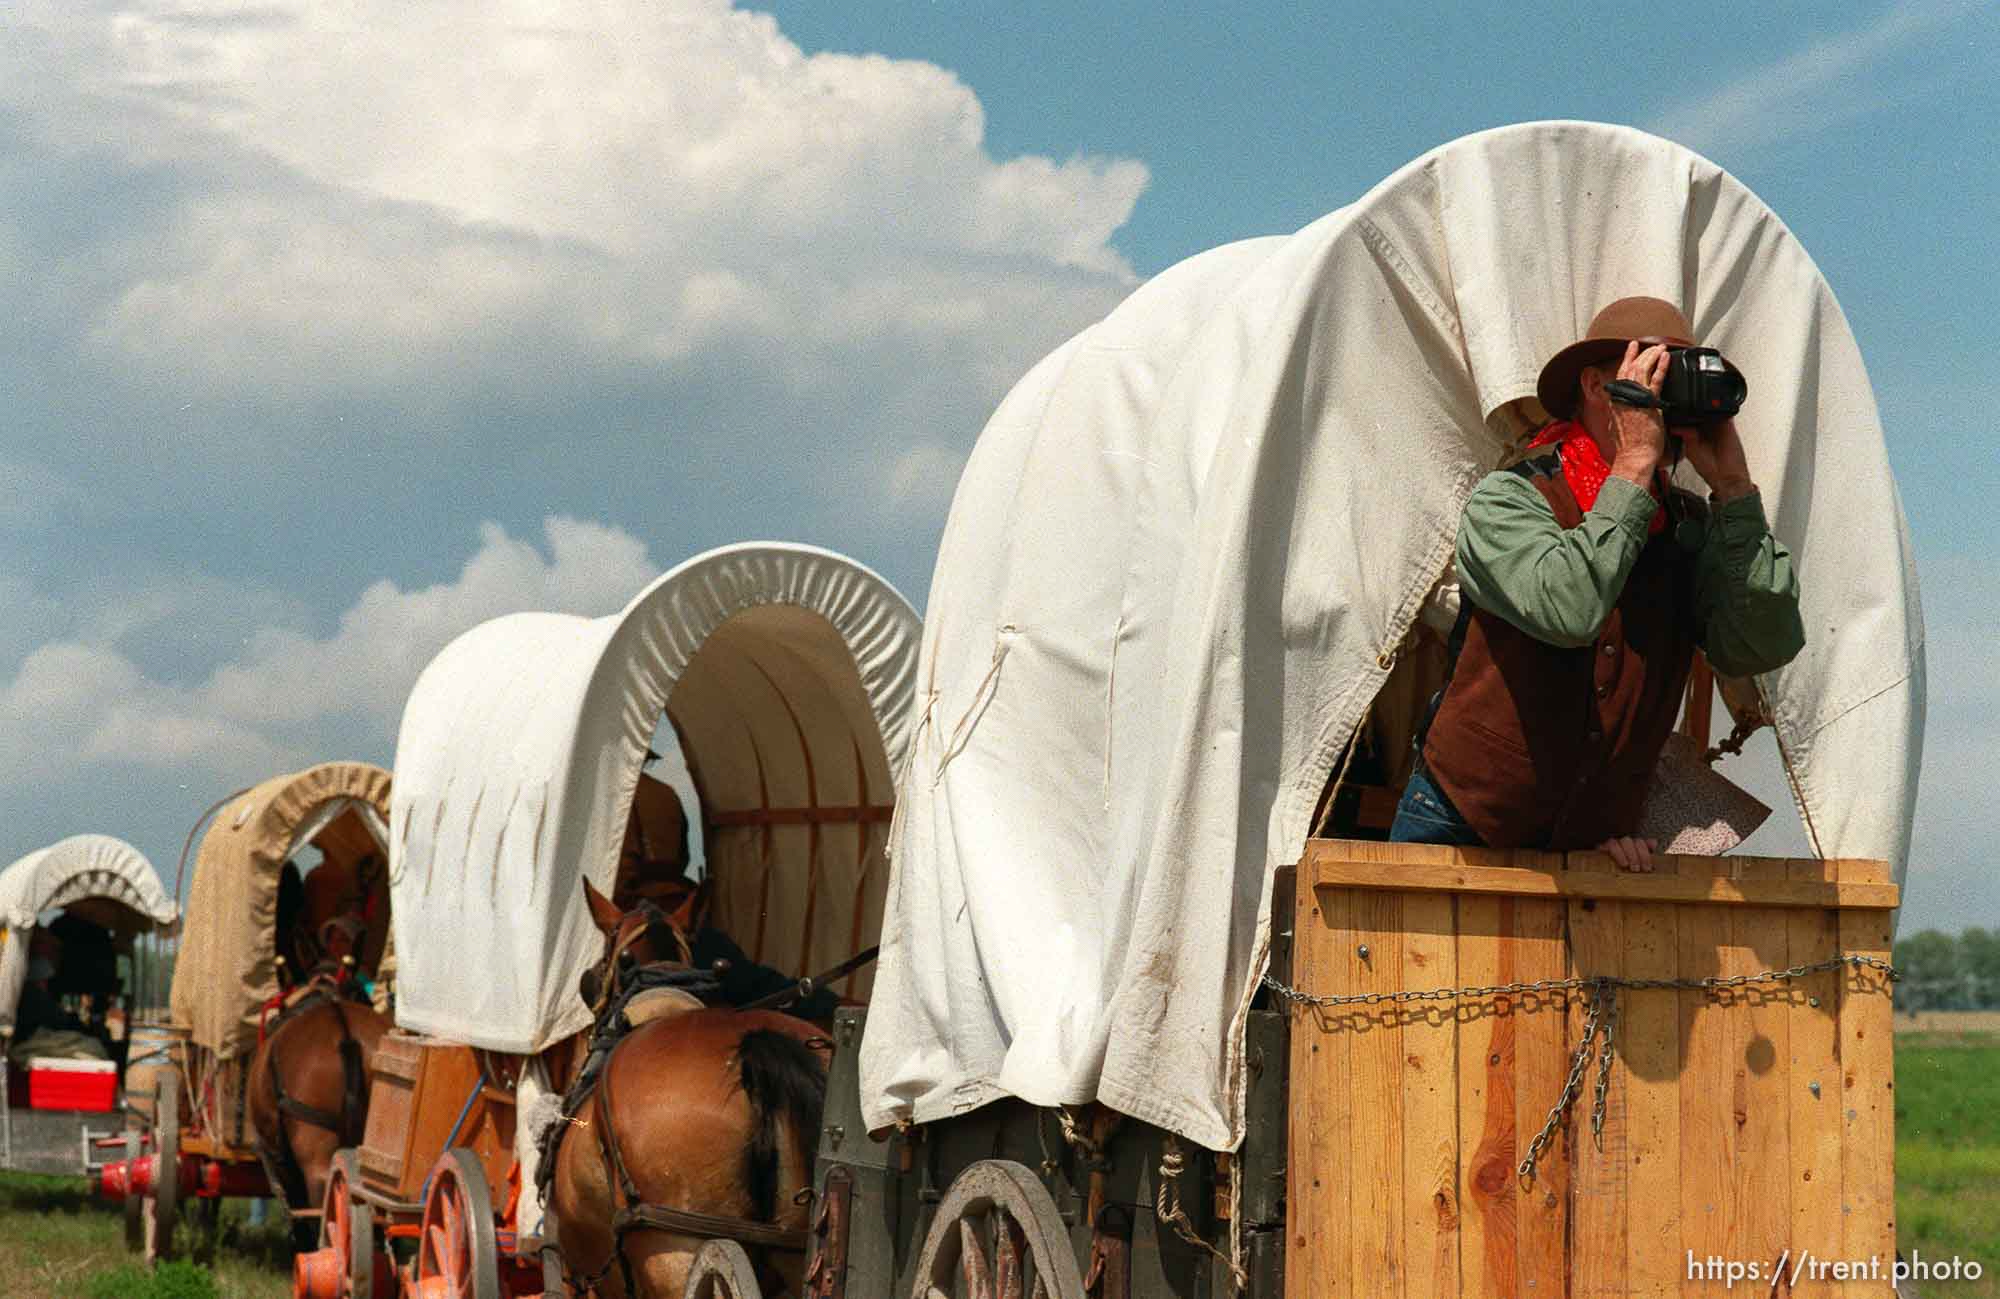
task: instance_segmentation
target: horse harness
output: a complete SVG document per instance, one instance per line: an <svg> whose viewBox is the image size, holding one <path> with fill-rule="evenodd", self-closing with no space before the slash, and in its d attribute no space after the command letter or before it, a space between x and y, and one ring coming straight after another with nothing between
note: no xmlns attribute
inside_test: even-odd
<svg viewBox="0 0 2000 1299"><path fill-rule="evenodd" d="M325 1003L333 1006L342 1036L339 1048L343 1071L342 1111L336 1114L287 1095L275 1057L269 1070L280 1118L278 1125L279 1147L270 1160L288 1203L303 1202L306 1192L304 1174L283 1121L284 1116L334 1133L342 1146L358 1145L363 1136L362 1126L367 1098L367 1080L359 1042L352 1032L342 1003L348 999L333 980L318 975L306 985L305 993L282 1010L265 1029L266 1036L274 1035L285 1022Z"/></svg>
<svg viewBox="0 0 2000 1299"><path fill-rule="evenodd" d="M801 1253L808 1247L808 1232L750 1220L674 1208L645 1201L626 1165L612 1119L614 1108L609 1068L612 1056L633 1027L625 1012L637 997L666 988L687 992L710 1006L721 1001L721 983L713 972L666 960L626 969L622 979L618 960L637 939L615 942L606 963L610 968L584 1064L563 1100L561 1118L540 1133L537 1183L546 1204L564 1129L575 1124L594 1127L600 1156L612 1176L615 1211L611 1224L613 1240L609 1258L590 1275L574 1274L552 1238L544 1242L544 1251L554 1250L573 1294L591 1297L614 1266L619 1268L627 1295L638 1293L624 1239L634 1231L654 1230L706 1238L732 1238L747 1246ZM593 1112L587 1123L575 1117L588 1104Z"/></svg>

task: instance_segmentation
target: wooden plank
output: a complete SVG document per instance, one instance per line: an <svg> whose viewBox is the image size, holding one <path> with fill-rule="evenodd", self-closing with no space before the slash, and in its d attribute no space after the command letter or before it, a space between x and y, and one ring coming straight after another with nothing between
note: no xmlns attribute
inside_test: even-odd
<svg viewBox="0 0 2000 1299"><path fill-rule="evenodd" d="M1403 1057L1399 1007L1356 1007L1352 1070L1353 1124L1350 1150L1353 1165L1352 1204L1356 1291L1373 1299L1398 1299L1405 1294L1402 1089ZM1371 890L1353 893L1354 932L1346 945L1351 974L1349 985L1357 992L1393 993L1403 988L1402 894Z"/></svg>
<svg viewBox="0 0 2000 1299"><path fill-rule="evenodd" d="M1559 1133L1541 1155L1534 1181L1525 1185L1516 1177L1518 1245L1515 1294L1523 1299L1560 1299L1566 1288L1569 1198L1569 1157ZM1565 994L1525 994L1516 1030L1515 1073L1516 1147L1524 1156L1561 1094L1569 1064ZM1520 897L1513 901L1515 933L1515 979L1525 982L1563 979L1567 973L1566 903Z"/></svg>
<svg viewBox="0 0 2000 1299"><path fill-rule="evenodd" d="M1831 1257L1840 1240L1842 1168L1842 1096L1838 1018L1840 974L1828 971L1800 981L1789 1008L1790 1079L1787 1099L1791 1171L1790 1200L1791 1226L1786 1240L1796 1260L1805 1249L1820 1257ZM1839 928L1837 912L1796 910L1786 914L1788 949L1793 965L1810 965L1838 956ZM1800 859L1788 867L1794 877L1818 878L1824 875L1824 862Z"/></svg>
<svg viewBox="0 0 2000 1299"><path fill-rule="evenodd" d="M1301 1007L1294 1022L1288 1212L1290 1219L1287 1276L1311 1279L1309 1294L1364 1299L1355 1284L1352 1145L1354 1124L1351 1059L1355 1041L1352 1008L1326 1010ZM1293 963L1298 986L1313 992L1344 993L1350 990L1354 892L1340 889L1326 894L1300 889L1294 931Z"/></svg>
<svg viewBox="0 0 2000 1299"><path fill-rule="evenodd" d="M1332 1163L1320 1114L1321 1091L1319 1069L1323 1033L1317 1014L1305 1007L1292 1005L1285 1006L1291 1021L1289 1071L1291 1082L1286 1149L1286 1198L1291 1220L1286 1231L1286 1275L1297 1277L1317 1275L1321 1261L1309 1252L1309 1242L1318 1242L1322 1233L1307 1233L1303 1226L1319 1208L1323 1186L1319 1171ZM1318 899L1310 890L1295 890L1291 908L1290 972L1278 978L1311 992L1320 986L1315 974L1315 958L1324 946L1319 934L1322 919Z"/></svg>
<svg viewBox="0 0 2000 1299"><path fill-rule="evenodd" d="M1458 1095L1460 1166L1458 1197L1461 1208L1460 1254L1461 1294L1467 1299L1512 1299L1516 1287L1517 1211L1514 1192L1516 1164L1514 1074L1516 1016L1509 1001L1462 1005L1459 1035ZM1515 900L1492 894L1459 897L1456 959L1460 986L1488 986L1513 980L1511 949Z"/></svg>
<svg viewBox="0 0 2000 1299"><path fill-rule="evenodd" d="M1731 1018L1739 1011L1707 991L1682 989L1679 994L1683 1061L1679 1076L1681 1159L1679 1196L1684 1260L1690 1254L1698 1263L1713 1258L1728 1262L1738 1208L1735 1195L1736 1124L1733 1101L1735 1066ZM1719 907L1687 906L1677 908L1678 979L1710 977L1722 973L1722 951L1729 937L1727 912ZM1685 1265L1680 1272L1684 1296L1723 1296L1728 1292L1723 1278L1687 1277ZM1675 869L1690 874L1706 869L1704 862L1675 862Z"/></svg>
<svg viewBox="0 0 2000 1299"><path fill-rule="evenodd" d="M1593 1041L1589 1066L1571 1116L1571 1269L1569 1294L1574 1299L1622 1299L1629 1293L1627 1223L1630 1208L1624 1053L1632 1040L1615 1018L1607 1027L1620 1048L1614 1058L1601 1133L1591 1132L1598 1074L1597 1041ZM1567 903L1572 978L1625 975L1624 903L1581 898ZM1567 1026L1568 1047L1575 1051L1586 1030L1592 997L1572 995ZM1621 1015L1629 992L1613 991L1613 1012Z"/></svg>
<svg viewBox="0 0 2000 1299"><path fill-rule="evenodd" d="M1876 969L1849 969L1842 972L1839 1051L1842 1070L1843 1168L1842 1256L1852 1260L1879 1259L1886 1270L1895 1253L1893 1116L1893 1002L1886 976ZM1837 919L1842 954L1889 960L1891 941L1889 917L1885 914L1845 912ZM1842 864L1842 878L1886 878L1886 866Z"/></svg>
<svg viewBox="0 0 2000 1299"><path fill-rule="evenodd" d="M1624 1089L1628 1203L1645 1207L1627 1226L1627 1275L1630 1294L1656 1299L1680 1294L1686 1269L1681 1227L1680 1172L1681 1164L1679 1079L1682 1065L1680 994L1671 989L1631 989L1623 994L1618 1036L1621 1079ZM1668 903L1622 903L1624 926L1624 973L1633 978L1675 979L1679 969L1678 917L1683 909ZM1677 859L1667 859L1659 869L1678 870Z"/></svg>
<svg viewBox="0 0 2000 1299"><path fill-rule="evenodd" d="M1784 1250L1790 1224L1791 1158L1789 1140L1789 997L1802 994L1789 982L1744 988L1730 1023L1734 1059L1733 1120L1737 1126L1735 1200L1738 1208L1732 1228L1732 1258L1774 1269ZM1722 960L1726 974L1755 974L1789 967L1788 910L1743 907L1726 911L1731 940ZM1744 863L1746 881L1789 877L1789 862L1758 859Z"/></svg>
<svg viewBox="0 0 2000 1299"><path fill-rule="evenodd" d="M1711 744L1712 716L1716 692L1714 672L1704 654L1697 650L1687 682L1681 731L1692 739L1701 749L1706 750Z"/></svg>
<svg viewBox="0 0 2000 1299"><path fill-rule="evenodd" d="M1448 1002L1418 1002L1370 1012L1372 1025L1358 1045L1354 1093L1357 1177L1378 1163L1385 1171L1386 1204L1376 1199L1376 1188L1358 1188L1355 1232L1362 1259L1356 1282L1363 1294L1451 1297L1458 1293L1456 1083L1457 1006ZM1356 990L1392 992L1456 987L1454 900L1445 895L1355 892L1355 929L1352 956ZM1356 843L1353 853L1396 865L1400 846ZM1369 1236L1379 1203L1392 1221L1377 1241ZM1391 1264L1379 1269L1366 1260L1372 1250L1380 1250ZM1371 1129L1378 1123L1385 1126L1379 1143Z"/></svg>
<svg viewBox="0 0 2000 1299"><path fill-rule="evenodd" d="M1308 852L1300 864L1301 880L1317 888L1350 888L1504 894L1546 899L1585 897L1621 900L1793 907L1889 910L1899 905L1899 890L1892 884L1851 881L1818 881L1745 875L1734 877L1691 870L1686 874L1620 872L1610 867L1609 859L1597 854L1571 854L1594 859L1581 868L1566 871L1509 866L1412 862L1385 871L1380 863Z"/></svg>
<svg viewBox="0 0 2000 1299"><path fill-rule="evenodd" d="M1413 1299L1455 1299L1460 1289L1459 1235L1458 1052L1458 1008L1454 1003L1414 1003L1403 1023L1403 1184L1407 1294ZM1402 987L1414 990L1459 986L1454 898L1435 894L1403 894Z"/></svg>

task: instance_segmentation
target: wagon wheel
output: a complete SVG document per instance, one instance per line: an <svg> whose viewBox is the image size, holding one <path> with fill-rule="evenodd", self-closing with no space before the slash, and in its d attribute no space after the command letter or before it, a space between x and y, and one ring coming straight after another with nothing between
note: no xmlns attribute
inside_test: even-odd
<svg viewBox="0 0 2000 1299"><path fill-rule="evenodd" d="M1025 1166L1012 1161L990 1160L971 1164L952 1183L937 1210L921 1251L911 1299L1084 1299L1083 1281L1065 1225L1048 1190Z"/></svg>
<svg viewBox="0 0 2000 1299"><path fill-rule="evenodd" d="M333 1251L338 1261L338 1275L344 1279L343 1299L373 1299L375 1247L371 1206L351 1195L351 1188L358 1179L357 1155L351 1148L336 1151L328 1173L319 1238L320 1249Z"/></svg>
<svg viewBox="0 0 2000 1299"><path fill-rule="evenodd" d="M124 1238L128 1251L139 1252L145 1243L145 1229L143 1219L144 1199L128 1190L123 1200ZM142 1133L135 1127L128 1127L125 1134L123 1152L128 1181L133 1167L143 1150Z"/></svg>
<svg viewBox="0 0 2000 1299"><path fill-rule="evenodd" d="M718 1238L706 1241L697 1252L689 1271L681 1299L762 1299L755 1269L742 1246L732 1239Z"/></svg>
<svg viewBox="0 0 2000 1299"><path fill-rule="evenodd" d="M501 1299L495 1221L485 1173L475 1154L461 1147L448 1150L432 1168L422 1206L417 1272L417 1294L423 1299Z"/></svg>
<svg viewBox="0 0 2000 1299"><path fill-rule="evenodd" d="M142 1210L144 1260L150 1265L171 1257L179 1194L179 1077L170 1071L160 1078L155 1091L154 1170L152 1194L146 1197Z"/></svg>
<svg viewBox="0 0 2000 1299"><path fill-rule="evenodd" d="M191 1260L204 1266L212 1266L219 1245L221 1200L216 1197L195 1198L187 1207L184 1216L190 1231L189 1250Z"/></svg>

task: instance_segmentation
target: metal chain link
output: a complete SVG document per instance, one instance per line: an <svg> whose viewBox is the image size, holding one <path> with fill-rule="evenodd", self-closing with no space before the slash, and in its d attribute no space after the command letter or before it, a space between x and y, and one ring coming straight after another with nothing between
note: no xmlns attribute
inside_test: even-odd
<svg viewBox="0 0 2000 1299"><path fill-rule="evenodd" d="M1716 991L1787 982L1845 968L1878 970L1894 983L1902 974L1886 960L1867 955L1845 955L1810 964L1739 975L1678 979L1601 975L1429 990L1346 994L1310 994L1266 974L1261 984L1293 1005L1323 1009L1350 1006L1378 1006L1433 1002L1467 1002L1537 993L1590 992L1583 1035L1571 1058L1563 1090L1517 1170L1524 1183L1533 1183L1539 1159L1574 1102L1595 1043L1599 1045L1599 1065L1593 1100L1592 1131L1600 1149L1610 1080L1619 989Z"/></svg>

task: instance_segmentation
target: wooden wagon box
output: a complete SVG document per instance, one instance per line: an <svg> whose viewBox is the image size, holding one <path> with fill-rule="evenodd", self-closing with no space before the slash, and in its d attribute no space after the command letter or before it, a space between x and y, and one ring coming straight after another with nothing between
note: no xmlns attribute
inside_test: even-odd
<svg viewBox="0 0 2000 1299"><path fill-rule="evenodd" d="M1537 854L1313 840L1297 870L1293 984L1323 998L1450 990L1444 996L1301 1005L1293 1017L1286 1288L1289 1296L1589 1298L1645 1295L1890 1294L1894 1257L1892 1005L1886 973L1895 890L1881 862L1669 857L1655 874L1618 873L1601 853ZM1534 1148L1575 1069L1574 1095L1540 1150Z"/></svg>
<svg viewBox="0 0 2000 1299"><path fill-rule="evenodd" d="M504 1196L513 1167L514 1094L488 1080L474 1048L396 1031L383 1035L371 1067L369 1106L363 1143L356 1155L362 1184L379 1198L413 1206L421 1200L425 1180L440 1156L450 1147L466 1147L475 1153L497 1198Z"/></svg>

